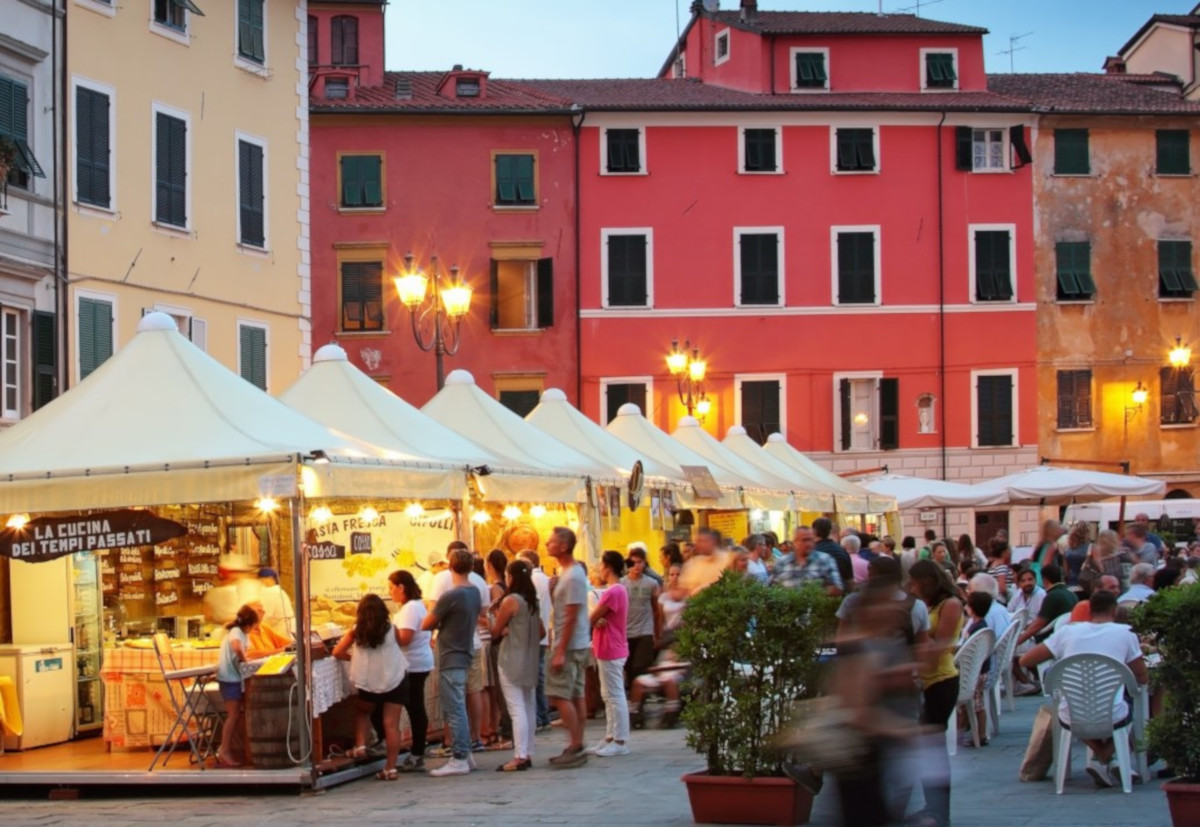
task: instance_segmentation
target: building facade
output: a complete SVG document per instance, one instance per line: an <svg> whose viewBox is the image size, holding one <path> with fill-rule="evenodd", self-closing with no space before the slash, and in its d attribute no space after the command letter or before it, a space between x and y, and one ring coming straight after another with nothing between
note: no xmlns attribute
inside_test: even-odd
<svg viewBox="0 0 1200 827"><path fill-rule="evenodd" d="M1189 101L1200 99L1200 51L1196 48L1200 42L1200 3L1187 14L1154 14L1122 47L1115 59L1122 71L1134 75L1164 74L1175 83Z"/></svg>
<svg viewBox="0 0 1200 827"><path fill-rule="evenodd" d="M459 352L444 356L444 370L468 368L483 388L523 415L536 405L542 389L557 386L576 399L578 349L576 303L576 145L569 102L531 88L458 67L445 72L383 72L383 4L324 2L310 3L311 104L314 298L313 323L318 344L338 340L359 367L417 406L437 392L434 354L423 353L413 330L429 345L432 322L422 325L401 301L393 280L407 271L405 257L412 253L412 266L448 285L457 277L474 291L470 306L447 340Z"/></svg>
<svg viewBox="0 0 1200 827"><path fill-rule="evenodd" d="M1100 470L1122 471L1168 480L1168 496L1200 497L1200 446L1192 364L1182 362L1183 351L1200 341L1200 319L1196 306L1195 234L1200 221L1200 185L1195 177L1199 104L1184 99L1181 82L1166 90L1160 77L1115 72L1102 75L997 75L990 80L993 91L1028 101L1040 113L1033 153L1034 195L1037 215L1035 263L1038 312L1038 437L1042 455L1075 463L1100 463Z"/></svg>
<svg viewBox="0 0 1200 827"><path fill-rule="evenodd" d="M14 423L53 398L60 388L60 349L59 307L63 300L62 226L59 217L62 194L58 172L58 155L62 140L59 93L64 66L62 2L27 3L16 0L0 0L0 19L4 20L0 47L0 175L0 427Z"/></svg>
<svg viewBox="0 0 1200 827"><path fill-rule="evenodd" d="M307 364L311 346L310 325L307 82L304 0L148 0L122 4L107 0L75 0L67 4L69 31L66 198L69 273L67 375L69 383L82 381L133 335L141 315L156 308L175 316L182 333L224 364L267 391L283 390Z"/></svg>

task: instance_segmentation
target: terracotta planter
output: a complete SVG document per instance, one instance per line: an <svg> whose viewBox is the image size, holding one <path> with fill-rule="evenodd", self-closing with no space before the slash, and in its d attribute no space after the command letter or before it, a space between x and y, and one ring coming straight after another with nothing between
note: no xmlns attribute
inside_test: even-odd
<svg viewBox="0 0 1200 827"><path fill-rule="evenodd" d="M713 776L705 772L683 775L682 780L687 787L694 822L709 824L739 824L794 825L807 823L811 813L813 798L811 793L788 778L766 777L747 779L741 776Z"/></svg>
<svg viewBox="0 0 1200 827"><path fill-rule="evenodd" d="M1163 784L1163 789L1167 796L1172 822L1175 827L1191 827L1195 825L1200 825L1200 783L1192 783L1192 779L1186 780L1176 779Z"/></svg>

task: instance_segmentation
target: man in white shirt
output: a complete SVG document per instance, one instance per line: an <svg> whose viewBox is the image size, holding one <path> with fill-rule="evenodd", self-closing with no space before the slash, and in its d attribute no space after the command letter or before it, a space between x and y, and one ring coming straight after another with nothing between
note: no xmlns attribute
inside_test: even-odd
<svg viewBox="0 0 1200 827"><path fill-rule="evenodd" d="M1024 610L1028 623L1037 617L1046 594L1045 590L1038 586L1036 574L1032 568L1022 568L1017 576L1017 591L1008 606L1009 613L1014 615ZM1019 666L1020 657L1033 648L1033 641L1026 641L1018 645L1014 653L1014 676L1018 685L1015 687L1014 694L1019 697L1036 695L1040 692L1037 683L1036 673L1028 673Z"/></svg>
<svg viewBox="0 0 1200 827"><path fill-rule="evenodd" d="M1127 626L1114 622L1117 606L1117 599L1111 592L1097 591L1089 598L1092 621L1068 624L1062 627L1043 643L1038 645L1021 657L1021 666L1031 668L1044 661L1063 658L1078 654L1092 654L1108 656L1130 667L1137 682L1144 685L1148 680L1148 672L1137 637ZM1085 743L1092 749L1095 761L1087 766L1087 771L1099 786L1114 787L1119 780L1110 765L1115 752L1112 738L1101 740L1086 739ZM1113 722L1118 725L1131 713L1123 691L1115 694L1113 710ZM1066 725L1070 725L1070 712L1065 700L1060 703L1059 719Z"/></svg>
<svg viewBox="0 0 1200 827"><path fill-rule="evenodd" d="M262 622L280 635L294 639L296 628L294 607L290 597L279 584L279 577L276 569L266 567L259 569L258 578L262 586L260 599L265 611Z"/></svg>
<svg viewBox="0 0 1200 827"><path fill-rule="evenodd" d="M540 556L535 550L523 550L516 555L530 564L532 570L531 577L538 597L540 618L546 633L540 641L539 672L536 691L537 731L545 731L550 729L549 706L545 693L545 657L549 642L549 636L552 625L552 603L550 579L540 567Z"/></svg>
<svg viewBox="0 0 1200 827"><path fill-rule="evenodd" d="M1128 590L1117 598L1117 602L1122 605L1129 604L1133 606L1146 601L1154 594L1153 583L1155 572L1154 566L1149 563L1138 563L1130 569L1129 581L1130 585Z"/></svg>

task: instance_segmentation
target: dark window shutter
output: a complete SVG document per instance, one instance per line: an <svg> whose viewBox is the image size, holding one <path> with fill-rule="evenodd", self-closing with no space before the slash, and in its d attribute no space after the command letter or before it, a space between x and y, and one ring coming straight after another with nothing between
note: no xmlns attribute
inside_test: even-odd
<svg viewBox="0 0 1200 827"><path fill-rule="evenodd" d="M646 410L646 386L642 384L609 384L605 386L605 406L606 418L604 425L615 419L621 406L631 403L637 405L640 411L644 414Z"/></svg>
<svg viewBox="0 0 1200 827"><path fill-rule="evenodd" d="M110 181L109 112L109 96L83 87L76 87L76 196L80 202L106 208L111 205Z"/></svg>
<svg viewBox="0 0 1200 827"><path fill-rule="evenodd" d="M1012 376L979 376L977 382L978 445L983 446L1010 446L1013 441Z"/></svg>
<svg viewBox="0 0 1200 827"><path fill-rule="evenodd" d="M0 77L0 134L9 137L15 145L16 149L14 164L15 169L25 176L46 177L28 142L28 112L30 100L27 85L10 78Z"/></svg>
<svg viewBox="0 0 1200 827"><path fill-rule="evenodd" d="M499 402L524 419L540 403L540 392L536 390L522 390L512 391L502 390L499 394Z"/></svg>
<svg viewBox="0 0 1200 827"><path fill-rule="evenodd" d="M871 171L875 169L874 145L874 131L870 129L855 129L837 129L836 138L837 170L842 171Z"/></svg>
<svg viewBox="0 0 1200 827"><path fill-rule="evenodd" d="M975 231L976 299L980 301L1007 301L1013 298L1010 255L1010 235L1008 231Z"/></svg>
<svg viewBox="0 0 1200 827"><path fill-rule="evenodd" d="M55 314L35 310L32 315L32 358L33 380L31 408L36 411L54 398L57 392L57 327Z"/></svg>
<svg viewBox="0 0 1200 827"><path fill-rule="evenodd" d="M490 261L489 282L489 317L491 330L495 330L499 328L499 305L500 301L499 290L499 262L494 259Z"/></svg>
<svg viewBox="0 0 1200 827"><path fill-rule="evenodd" d="M383 262L365 262L343 262L341 266L341 329L347 331L382 331L384 324L383 301Z"/></svg>
<svg viewBox="0 0 1200 827"><path fill-rule="evenodd" d="M319 65L319 29L318 18L310 14L307 19L307 55L309 68L313 68Z"/></svg>
<svg viewBox="0 0 1200 827"><path fill-rule="evenodd" d="M1188 298L1198 289L1192 265L1193 244L1189 241L1173 240L1160 240L1158 244L1159 266L1159 295L1163 298Z"/></svg>
<svg viewBox="0 0 1200 827"><path fill-rule="evenodd" d="M895 450L899 448L899 380L895 378L885 378L880 380L879 394L880 416L879 430L880 450Z"/></svg>
<svg viewBox="0 0 1200 827"><path fill-rule="evenodd" d="M353 65L358 65L358 20L355 16L335 16L331 23L331 64L336 66Z"/></svg>
<svg viewBox="0 0 1200 827"><path fill-rule="evenodd" d="M875 274L874 270L875 240L874 234L869 232L847 232L838 234L838 304L871 303L876 302L875 289Z"/></svg>
<svg viewBox="0 0 1200 827"><path fill-rule="evenodd" d="M241 231L240 243L257 247L263 247L265 242L263 149L259 146L245 141L239 141L239 202Z"/></svg>
<svg viewBox="0 0 1200 827"><path fill-rule="evenodd" d="M850 450L852 437L851 426L851 409L852 405L851 394L851 383L849 379L841 379L839 383L840 415L840 446L842 451Z"/></svg>
<svg viewBox="0 0 1200 827"><path fill-rule="evenodd" d="M1089 134L1087 129L1055 129L1054 134L1055 150L1054 173L1061 175L1086 175L1090 173L1089 145Z"/></svg>
<svg viewBox="0 0 1200 827"><path fill-rule="evenodd" d="M1190 134L1188 130L1156 130L1156 172L1161 175L1186 175L1190 173Z"/></svg>
<svg viewBox="0 0 1200 827"><path fill-rule="evenodd" d="M955 131L956 145L955 157L957 170L969 172L973 171L973 129L969 126L958 126Z"/></svg>
<svg viewBox="0 0 1200 827"><path fill-rule="evenodd" d="M264 391L267 387L266 380L267 373L266 364L266 331L261 328L242 325L239 329L240 342L241 346L240 372L242 377Z"/></svg>
<svg viewBox="0 0 1200 827"><path fill-rule="evenodd" d="M824 88L827 80L827 74L825 66L824 53L802 53L796 53L796 88Z"/></svg>
<svg viewBox="0 0 1200 827"><path fill-rule="evenodd" d="M1095 292L1095 285L1090 272L1090 242L1057 242L1056 247L1057 296L1058 300L1078 300L1091 298Z"/></svg>
<svg viewBox="0 0 1200 827"><path fill-rule="evenodd" d="M382 158L377 155L347 155L340 158L342 183L341 206L348 208L379 207L383 206L382 193Z"/></svg>
<svg viewBox="0 0 1200 827"><path fill-rule="evenodd" d="M105 301L80 297L78 307L79 313L77 334L79 354L80 380L85 379L112 355L112 304Z"/></svg>
<svg viewBox="0 0 1200 827"><path fill-rule="evenodd" d="M608 240L608 302L610 306L622 306L645 307L648 302L647 267L647 238L643 235L609 235Z"/></svg>
<svg viewBox="0 0 1200 827"><path fill-rule="evenodd" d="M265 58L263 7L264 0L238 0L238 49L240 57L262 64Z"/></svg>
<svg viewBox="0 0 1200 827"><path fill-rule="evenodd" d="M1010 143L1019 163L1015 168L1019 168L1032 162L1032 155L1025 138L1025 129L1023 125L1010 126Z"/></svg>
<svg viewBox="0 0 1200 827"><path fill-rule="evenodd" d="M537 326L544 329L552 327L554 323L554 271L552 258L542 258L537 261Z"/></svg>
<svg viewBox="0 0 1200 827"><path fill-rule="evenodd" d="M1059 429L1086 428L1092 426L1091 378L1091 370L1067 370L1057 372L1057 420Z"/></svg>
<svg viewBox="0 0 1200 827"><path fill-rule="evenodd" d="M1161 408L1160 424L1187 424L1195 421L1197 415L1195 399L1194 372L1191 367L1181 369L1169 366L1165 366L1160 369Z"/></svg>
<svg viewBox="0 0 1200 827"><path fill-rule="evenodd" d="M776 305L779 300L779 270L778 253L779 239L775 233L768 234L743 234L739 236L740 278L740 302L746 305Z"/></svg>
<svg viewBox="0 0 1200 827"><path fill-rule="evenodd" d="M605 134L606 138L607 172L640 172L641 168L639 139L640 134L638 129L608 129Z"/></svg>
<svg viewBox="0 0 1200 827"><path fill-rule="evenodd" d="M161 113L156 113L156 220L161 223L184 227L187 223L186 206L186 176L187 172L186 141L186 124L183 120Z"/></svg>
<svg viewBox="0 0 1200 827"><path fill-rule="evenodd" d="M749 172L775 172L778 168L776 156L776 129L745 129L743 134L744 148L744 169Z"/></svg>
<svg viewBox="0 0 1200 827"><path fill-rule="evenodd" d="M781 383L772 379L762 381L745 381L741 383L741 424L746 430L748 435L760 445L764 445L771 434L782 430L781 419Z"/></svg>

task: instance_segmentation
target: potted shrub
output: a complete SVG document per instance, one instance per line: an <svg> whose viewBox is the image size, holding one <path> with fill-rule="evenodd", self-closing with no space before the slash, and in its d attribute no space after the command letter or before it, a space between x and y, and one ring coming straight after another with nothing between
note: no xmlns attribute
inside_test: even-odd
<svg viewBox="0 0 1200 827"><path fill-rule="evenodd" d="M1173 823L1177 825L1200 825L1200 713L1200 623L1200 587L1184 586L1159 591L1135 612L1134 625L1140 636L1153 638L1162 660L1151 672L1153 684L1165 696L1161 712L1148 723L1148 749L1160 755L1177 776L1164 784Z"/></svg>
<svg viewBox="0 0 1200 827"><path fill-rule="evenodd" d="M706 759L706 771L683 775L696 823L798 824L807 822L812 806L812 794L781 773L779 752L772 746L779 734L788 727L795 701L816 696L822 672L820 653L832 633L836 602L815 585L799 589L766 586L749 577L728 571L719 581L690 599L678 636L678 655L691 663L694 689L682 713L688 744Z"/></svg>

